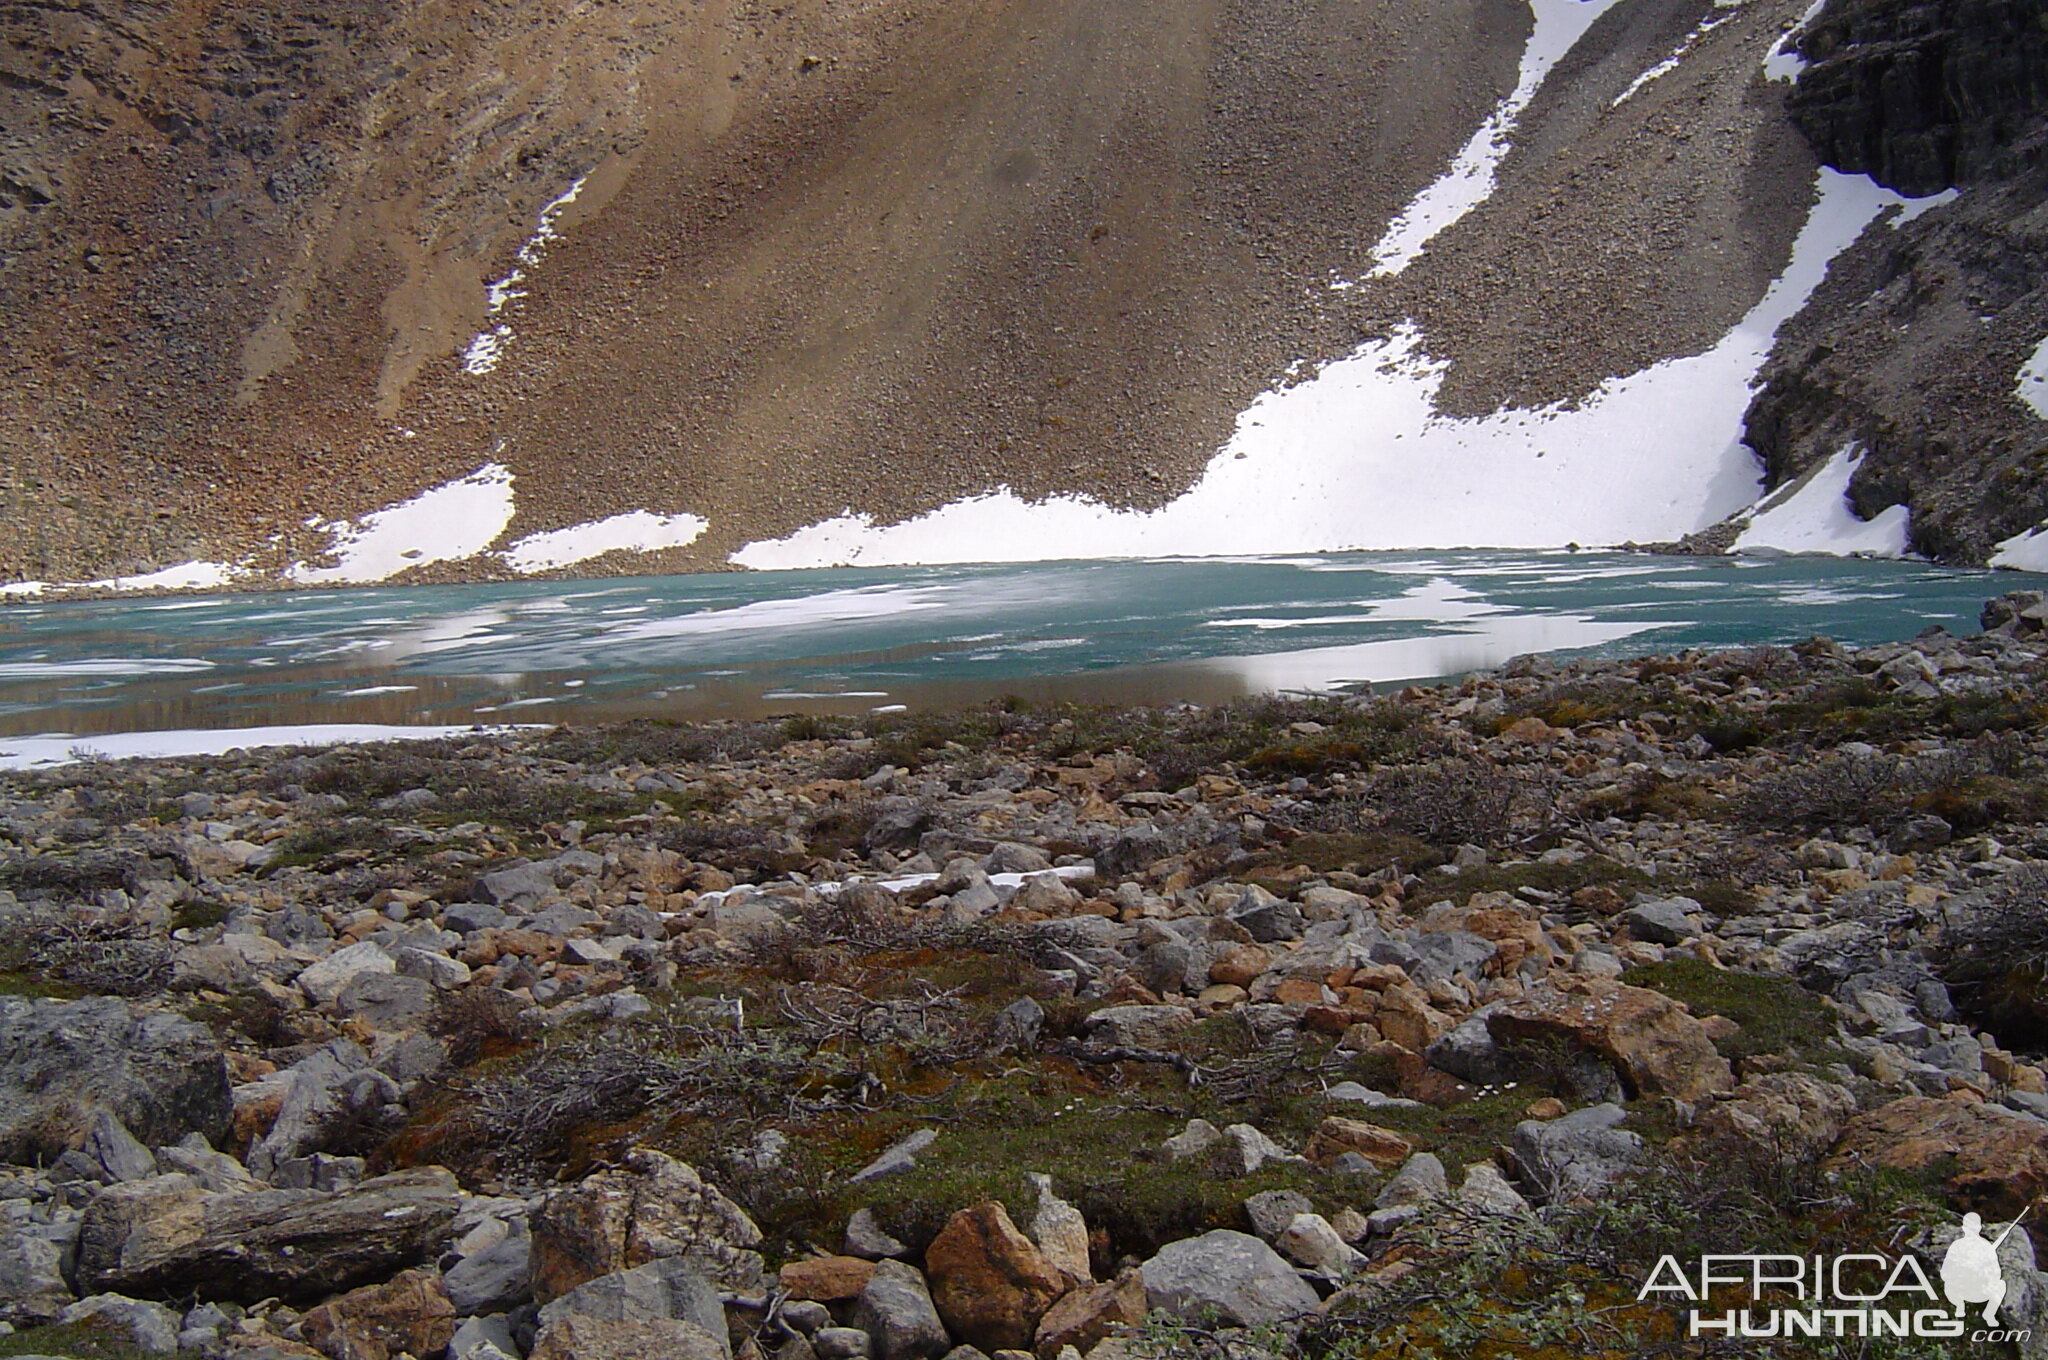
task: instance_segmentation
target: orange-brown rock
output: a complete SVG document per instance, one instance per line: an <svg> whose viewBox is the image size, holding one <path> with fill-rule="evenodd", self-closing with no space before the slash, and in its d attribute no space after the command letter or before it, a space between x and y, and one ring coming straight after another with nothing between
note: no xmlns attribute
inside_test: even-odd
<svg viewBox="0 0 2048 1360"><path fill-rule="evenodd" d="M1751 1077L1728 1098L1718 1102L1702 1114L1696 1127L1699 1133L1710 1138L1720 1136L1751 1146L1774 1146L1794 1156L1811 1156L1832 1146L1857 1104L1847 1089L1802 1072L1780 1072Z"/></svg>
<svg viewBox="0 0 2048 1360"><path fill-rule="evenodd" d="M455 1309L435 1271L414 1268L384 1283L360 1288L309 1311L300 1323L303 1336L331 1360L388 1360L397 1355L425 1356L445 1349L455 1330Z"/></svg>
<svg viewBox="0 0 2048 1360"><path fill-rule="evenodd" d="M600 1172L551 1194L533 1218L534 1292L543 1304L596 1277L671 1257L685 1257L712 1283L735 1292L754 1292L761 1284L760 1230L746 1214L686 1164L651 1149L635 1148L627 1154L624 1167Z"/></svg>
<svg viewBox="0 0 2048 1360"><path fill-rule="evenodd" d="M1001 1203L990 1201L956 1212L927 1249L925 1263L931 1297L940 1316L955 1339L990 1353L1000 1349L1030 1349L1042 1317L1069 1287L1066 1278L1011 1221Z"/></svg>
<svg viewBox="0 0 2048 1360"><path fill-rule="evenodd" d="M1657 992L1598 978L1565 977L1542 985L1509 1002L1488 1018L1489 1029L1498 1042L1565 1040L1605 1057L1614 1065L1631 1096L1663 1096L1692 1101L1733 1087L1733 1071L1715 1049L1706 1029L1679 1004Z"/></svg>
<svg viewBox="0 0 2048 1360"><path fill-rule="evenodd" d="M500 927L493 927L478 933L461 955L462 960L474 967L492 964L507 955L515 955L549 963L559 958L564 948L564 940L541 931Z"/></svg>
<svg viewBox="0 0 2048 1360"><path fill-rule="evenodd" d="M1307 1007L1324 1004L1330 999L1331 995L1320 981L1312 978L1291 977L1283 979L1274 987L1271 1000L1282 1005Z"/></svg>
<svg viewBox="0 0 2048 1360"><path fill-rule="evenodd" d="M1420 1052L1453 1025L1451 1019L1431 1005L1428 994L1411 982L1402 982L1383 991L1372 1021L1386 1038L1414 1052Z"/></svg>
<svg viewBox="0 0 2048 1360"><path fill-rule="evenodd" d="M1330 1116L1323 1119L1303 1152L1313 1162L1322 1165L1347 1152L1357 1152L1381 1170L1390 1170L1405 1161L1414 1151L1413 1144L1394 1131L1367 1122L1339 1116Z"/></svg>
<svg viewBox="0 0 2048 1360"><path fill-rule="evenodd" d="M1037 1327L1035 1349L1041 1360L1055 1360L1063 1348L1071 1345L1084 1356L1119 1327L1140 1325L1147 1317L1147 1298L1141 1272L1132 1267L1113 1282L1075 1289L1057 1301L1046 1313Z"/></svg>
<svg viewBox="0 0 2048 1360"><path fill-rule="evenodd" d="M828 1302L857 1298L874 1273L875 1262L852 1256L832 1256L794 1261L781 1267L779 1277L782 1287L792 1299Z"/></svg>
<svg viewBox="0 0 2048 1360"><path fill-rule="evenodd" d="M1955 1207L2009 1220L2048 1191L2048 1124L1999 1106L1909 1095L1850 1119L1826 1164L1830 1168L1877 1166L1912 1172L1941 1168L1945 1192ZM2048 1245L2048 1233L2029 1225L2038 1245Z"/></svg>
<svg viewBox="0 0 2048 1360"><path fill-rule="evenodd" d="M1211 982L1248 987L1271 964L1271 955L1264 947L1256 944L1240 944L1227 951L1212 963L1209 974Z"/></svg>

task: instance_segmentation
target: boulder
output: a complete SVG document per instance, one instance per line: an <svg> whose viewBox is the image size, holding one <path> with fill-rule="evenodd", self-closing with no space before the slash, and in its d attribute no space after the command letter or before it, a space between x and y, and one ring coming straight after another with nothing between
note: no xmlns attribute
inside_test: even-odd
<svg viewBox="0 0 2048 1360"><path fill-rule="evenodd" d="M396 970L396 962L380 945L366 941L339 949L303 970L297 978L297 985L313 1004L323 1006L334 1002L352 981L366 974L393 974Z"/></svg>
<svg viewBox="0 0 2048 1360"><path fill-rule="evenodd" d="M1701 1135L1725 1137L1745 1146L1774 1146L1795 1157L1808 1157L1830 1148L1857 1107L1855 1097L1847 1089L1803 1072L1776 1072L1750 1078L1727 1099L1714 1104L1700 1116L1696 1128Z"/></svg>
<svg viewBox="0 0 2048 1360"><path fill-rule="evenodd" d="M1307 1165L1306 1159L1283 1148L1255 1126L1240 1123L1227 1126L1210 1152L1210 1166L1219 1174L1231 1177L1252 1175L1269 1163L1289 1163Z"/></svg>
<svg viewBox="0 0 2048 1360"><path fill-rule="evenodd" d="M1055 1195L1050 1176L1042 1173L1027 1173L1027 1178L1037 1192L1038 1204L1029 1228L1029 1236L1048 1261L1074 1284L1087 1284L1093 1281L1087 1225L1079 1209Z"/></svg>
<svg viewBox="0 0 2048 1360"><path fill-rule="evenodd" d="M951 1343L921 1273L901 1261L885 1260L878 1263L854 1310L851 1323L871 1337L878 1360L931 1360L946 1353Z"/></svg>
<svg viewBox="0 0 2048 1360"><path fill-rule="evenodd" d="M83 1287L141 1294L181 1294L248 1301L274 1296L293 1300L320 1297L379 1279L432 1256L446 1239L461 1197L454 1178L444 1168L424 1166L375 1178L350 1191L272 1190L234 1195L207 1196L192 1179L179 1173L109 1187L93 1199L81 1218L75 1275Z"/></svg>
<svg viewBox="0 0 2048 1360"><path fill-rule="evenodd" d="M447 1293L459 1314L466 1316L498 1312L521 1304L531 1297L533 1266L531 1237L517 1232L466 1257L447 1270L444 1281Z"/></svg>
<svg viewBox="0 0 2048 1360"><path fill-rule="evenodd" d="M1306 1158L1319 1165L1326 1165L1345 1152L1357 1153L1383 1172L1399 1165L1413 1153L1413 1146L1407 1139L1394 1131L1363 1121L1337 1116L1328 1116L1321 1122L1304 1151Z"/></svg>
<svg viewBox="0 0 2048 1360"><path fill-rule="evenodd" d="M2048 1122L1997 1106L1906 1096L1849 1119L1826 1164L1829 1168L1873 1165L1912 1172L1940 1169L1947 1197L1957 1208L1978 1212L1988 1219L2010 1220L2048 1191ZM2038 1247L2048 1238L2048 1231L2028 1222Z"/></svg>
<svg viewBox="0 0 2048 1360"><path fill-rule="evenodd" d="M1299 1214L1313 1212L1314 1205L1307 1197L1296 1191L1283 1189L1261 1192L1248 1197L1242 1206L1255 1234L1265 1241L1274 1242Z"/></svg>
<svg viewBox="0 0 2048 1360"><path fill-rule="evenodd" d="M1619 1106L1607 1104L1585 1108L1551 1121L1527 1120L1516 1126L1511 1147L1526 1183L1548 1203L1568 1203L1594 1199L1640 1164L1645 1154L1641 1137L1619 1127L1627 1115Z"/></svg>
<svg viewBox="0 0 2048 1360"><path fill-rule="evenodd" d="M1279 1237L1275 1245L1288 1257L1304 1266L1330 1276L1349 1274L1365 1262L1365 1257L1346 1243L1331 1224L1319 1214L1311 1212L1297 1215Z"/></svg>
<svg viewBox="0 0 2048 1360"><path fill-rule="evenodd" d="M160 1303L107 1293L87 1297L63 1309L56 1319L58 1325L86 1324L95 1332L141 1351L157 1354L174 1354L179 1348L180 1316Z"/></svg>
<svg viewBox="0 0 2048 1360"><path fill-rule="evenodd" d="M504 1314L467 1318L455 1331L447 1350L448 1360L519 1360L520 1350L512 1334L509 1321Z"/></svg>
<svg viewBox="0 0 2048 1360"><path fill-rule="evenodd" d="M574 1185L552 1192L532 1218L535 1299L545 1302L598 1277L666 1258L681 1257L718 1286L740 1293L757 1293L763 1282L760 1231L750 1218L690 1166L651 1149L635 1148L627 1154L623 1168L599 1172Z"/></svg>
<svg viewBox="0 0 2048 1360"><path fill-rule="evenodd" d="M526 1360L658 1360L724 1360L728 1353L704 1328L689 1322L664 1319L603 1319L573 1313L543 1325Z"/></svg>
<svg viewBox="0 0 2048 1360"><path fill-rule="evenodd" d="M938 1133L933 1129L920 1129L906 1136L882 1151L876 1158L850 1178L851 1183L862 1183L915 1169L916 1155L937 1141Z"/></svg>
<svg viewBox="0 0 2048 1360"><path fill-rule="evenodd" d="M1401 1206L1417 1206L1445 1198L1449 1192L1447 1176L1441 1160L1431 1153L1423 1152L1411 1155L1381 1189L1374 1202L1376 1208L1383 1209Z"/></svg>
<svg viewBox="0 0 2048 1360"><path fill-rule="evenodd" d="M1634 939L1664 945L1676 945L1698 934L1699 930L1690 917L1701 910L1700 904L1691 898L1675 897L1639 902L1621 914L1620 919Z"/></svg>
<svg viewBox="0 0 2048 1360"><path fill-rule="evenodd" d="M230 1134L233 1105L225 1062L218 1041L208 1029L174 1014L144 1010L113 997L93 997L75 1002L0 996L0 1159L23 1164L73 1148L85 1140L102 1110L146 1146L171 1144L196 1131L217 1144Z"/></svg>
<svg viewBox="0 0 2048 1360"><path fill-rule="evenodd" d="M1656 992L1603 979L1574 977L1548 982L1504 1004L1488 1018L1488 1027L1499 1043L1562 1041L1593 1052L1612 1064L1631 1097L1661 1096L1694 1102L1734 1086L1732 1069L1716 1050L1704 1026L1676 1002Z"/></svg>
<svg viewBox="0 0 2048 1360"><path fill-rule="evenodd" d="M875 1267L873 1261L854 1256L829 1256L803 1259L786 1264L779 1270L779 1283L790 1299L830 1302L857 1298L872 1277Z"/></svg>
<svg viewBox="0 0 2048 1360"><path fill-rule="evenodd" d="M498 907L529 907L554 894L556 890L554 870L546 865L528 863L508 866L482 875L477 881L477 893L486 903Z"/></svg>
<svg viewBox="0 0 2048 1360"><path fill-rule="evenodd" d="M1043 1313L1068 1289L1068 1280L1012 1222L1000 1202L990 1201L956 1212L926 1250L928 1288L939 1315L955 1338L986 1351L1030 1348Z"/></svg>
<svg viewBox="0 0 2048 1360"><path fill-rule="evenodd" d="M1171 1243L1140 1267L1149 1306L1192 1321L1212 1316L1224 1325L1259 1326L1313 1311L1318 1304L1317 1295L1273 1248L1251 1235L1229 1230L1215 1230L1200 1236Z"/></svg>
<svg viewBox="0 0 2048 1360"><path fill-rule="evenodd" d="M829 1326L818 1329L809 1339L812 1356L817 1360L867 1360L873 1353L873 1341L866 1332L854 1327Z"/></svg>
<svg viewBox="0 0 2048 1360"><path fill-rule="evenodd" d="M573 1320L584 1323L669 1323L702 1335L704 1342L679 1332L688 1354L700 1353L705 1343L722 1360L730 1355L730 1345L719 1296L711 1282L686 1259L670 1257L591 1279L546 1304L539 1313L542 1335ZM565 1336L558 1336L555 1347L565 1360L582 1356Z"/></svg>
<svg viewBox="0 0 2048 1360"><path fill-rule="evenodd" d="M249 1148L248 1165L255 1174L271 1178L283 1163L319 1149L329 1129L344 1116L367 1109L373 1110L401 1099L397 1082L372 1068L366 1052L348 1039L337 1039L278 1075L286 1081L284 1097L267 1131Z"/></svg>
<svg viewBox="0 0 2048 1360"><path fill-rule="evenodd" d="M1522 1215L1530 1212L1530 1205L1492 1162L1477 1162L1466 1165L1464 1180L1457 1193L1456 1199L1463 1205L1489 1213Z"/></svg>
<svg viewBox="0 0 2048 1360"><path fill-rule="evenodd" d="M1148 1302L1142 1271L1132 1269L1124 1271L1114 1282L1074 1289L1052 1305L1039 1322L1033 1348L1040 1360L1054 1360L1069 1346L1084 1355L1119 1328L1136 1326L1146 1321Z"/></svg>
<svg viewBox="0 0 2048 1360"><path fill-rule="evenodd" d="M335 1010L340 1016L361 1019L377 1029L417 1027L436 1007L436 991L433 983L423 977L381 972L364 972L352 978L336 997ZM438 958L408 949L408 955ZM457 968L467 968L455 960L445 960Z"/></svg>
<svg viewBox="0 0 2048 1360"><path fill-rule="evenodd" d="M395 1356L427 1356L446 1347L454 1335L456 1310L434 1271L416 1269L403 1272L386 1282L357 1289L308 1311L300 1322L303 1336L331 1360L390 1360Z"/></svg>
<svg viewBox="0 0 2048 1360"><path fill-rule="evenodd" d="M1125 1005L1108 1007L1091 1013L1084 1022L1086 1037L1091 1044L1107 1047L1124 1047L1154 1050L1170 1048L1178 1037L1195 1024L1196 1018L1192 1011L1180 1006L1158 1005Z"/></svg>
<svg viewBox="0 0 2048 1360"><path fill-rule="evenodd" d="M50 1322L75 1300L62 1268L64 1254L57 1243L29 1231L28 1225L16 1223L0 1229L0 1321L19 1326Z"/></svg>

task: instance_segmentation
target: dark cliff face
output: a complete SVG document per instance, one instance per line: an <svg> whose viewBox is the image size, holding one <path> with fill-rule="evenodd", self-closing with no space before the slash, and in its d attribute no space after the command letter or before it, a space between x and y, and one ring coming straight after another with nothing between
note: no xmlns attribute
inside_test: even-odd
<svg viewBox="0 0 2048 1360"><path fill-rule="evenodd" d="M1987 178L2004 178L2016 170L2014 149L2048 107L2048 9L2037 0L1836 0L1820 15L1798 44L1808 62L1790 98L1791 115L1823 161L1845 171L1868 173L1887 186L1916 197Z"/></svg>
<svg viewBox="0 0 2048 1360"><path fill-rule="evenodd" d="M2048 423L2016 397L2017 370L2048 333L2048 30L2048 9L2036 0L1833 0L1799 44L1810 63L1789 98L1794 119L1824 162L1916 197L1957 189L1954 199L1888 231L1873 231L1839 258L1807 307L1783 328L1746 418L1746 436L1776 487L1853 444L1864 453L1849 493L1853 507L1865 517L1902 502L1912 509L1913 550L1942 560L1982 563L2002 540L2048 519Z"/></svg>

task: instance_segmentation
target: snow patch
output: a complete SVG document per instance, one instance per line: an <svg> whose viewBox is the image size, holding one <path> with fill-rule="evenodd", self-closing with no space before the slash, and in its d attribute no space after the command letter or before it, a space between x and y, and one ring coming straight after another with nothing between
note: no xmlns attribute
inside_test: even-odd
<svg viewBox="0 0 2048 1360"><path fill-rule="evenodd" d="M472 473L354 522L314 521L310 526L331 533L336 566L317 568L298 563L285 572L288 580L310 584L379 582L415 565L468 558L487 549L502 533L514 514L513 473L500 463L487 463Z"/></svg>
<svg viewBox="0 0 2048 1360"><path fill-rule="evenodd" d="M1740 437L1753 379L1783 321L1804 304L1832 259L1887 207L1906 201L1867 178L1822 170L1820 197L1798 237L1785 273L1713 349L1610 380L1573 406L1501 411L1479 418L1438 417L1432 406L1445 371L1411 323L1321 368L1315 377L1260 396L1192 491L1154 512L1120 511L1074 495L1029 504L1005 488L888 527L851 513L738 550L731 561L760 569L1075 558L1192 556L1468 546L1541 547L1676 538L1715 523L1755 501L1758 467Z"/></svg>
<svg viewBox="0 0 2048 1360"><path fill-rule="evenodd" d="M535 232L518 252L513 266L504 277L487 286L487 318L495 318L527 293L519 286L527 279L527 270L537 266L551 243L560 237L555 225L562 213L575 201L588 178L587 174L577 178L563 193L543 206L539 214ZM463 368L471 374L481 376L494 371L514 333L509 325L500 323L477 333L463 353Z"/></svg>
<svg viewBox="0 0 2048 1360"><path fill-rule="evenodd" d="M701 535L708 526L706 519L690 514L658 515L640 509L600 520L526 536L504 551L504 557L515 572L528 573L564 567L615 551L647 552L685 546Z"/></svg>
<svg viewBox="0 0 2048 1360"><path fill-rule="evenodd" d="M2048 419L2048 338L2044 338L2018 370L2015 393L2020 400L2042 419Z"/></svg>
<svg viewBox="0 0 2048 1360"><path fill-rule="evenodd" d="M2048 573L2048 524L2022 532L1999 543L1998 550L1989 560L1990 567Z"/></svg>
<svg viewBox="0 0 2048 1360"><path fill-rule="evenodd" d="M0 769L46 768L87 759L119 759L216 755L232 750L285 746L316 746L344 743L437 738L491 730L515 730L508 727L484 729L473 726L403 726L360 724L316 724L228 729L176 730L76 736L59 734L22 737L0 737Z"/></svg>
<svg viewBox="0 0 2048 1360"><path fill-rule="evenodd" d="M1520 63L1516 88L1492 111L1442 176L1426 188L1392 220L1373 252L1375 277L1397 275L1418 257L1431 239L1484 202L1494 190L1496 171L1511 145L1515 124L1553 67L1617 0L1529 0L1535 23Z"/></svg>
<svg viewBox="0 0 2048 1360"><path fill-rule="evenodd" d="M1798 21L1785 32L1767 55L1763 64L1764 75L1774 81L1795 80L1808 64L1794 49L1794 45L1824 8L1828 0L1813 0Z"/></svg>
<svg viewBox="0 0 2048 1360"><path fill-rule="evenodd" d="M1642 73L1618 96L1610 104L1610 108L1620 106L1652 81L1676 69L1706 35L1733 16L1733 8L1722 7L1721 12L1711 15L1690 33L1666 58Z"/></svg>
<svg viewBox="0 0 2048 1360"><path fill-rule="evenodd" d="M1800 480L1765 497L1732 548L1737 553L1810 553L1897 558L1907 555L1911 514L1905 505L1892 505L1868 521L1858 518L1846 500L1849 484L1862 457L1862 450L1852 443Z"/></svg>

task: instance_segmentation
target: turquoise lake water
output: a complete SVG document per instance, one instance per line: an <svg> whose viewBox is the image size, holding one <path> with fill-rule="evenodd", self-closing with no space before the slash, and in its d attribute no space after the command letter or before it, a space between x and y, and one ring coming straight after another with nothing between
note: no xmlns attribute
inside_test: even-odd
<svg viewBox="0 0 2048 1360"><path fill-rule="evenodd" d="M1002 696L1118 702L1214 702L1251 692L1377 685L1455 675L1531 652L1629 654L1678 648L1794 641L1818 633L1860 643L1909 637L1931 624L1972 632L1983 600L2042 578L1905 563L1811 558L1742 559L1474 551L805 571L9 605L0 609L0 734L112 732L295 723L557 722L635 715L685 718L943 706Z"/></svg>

